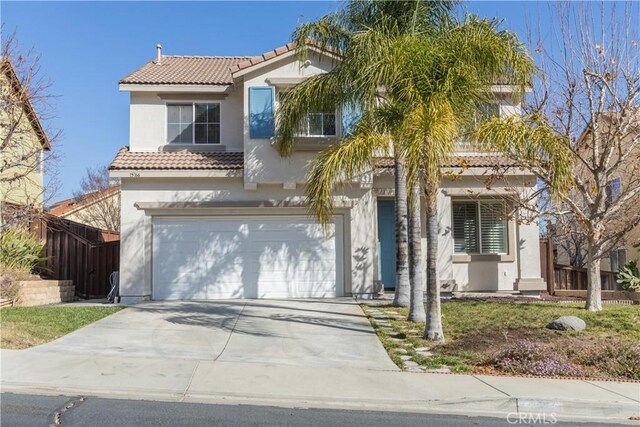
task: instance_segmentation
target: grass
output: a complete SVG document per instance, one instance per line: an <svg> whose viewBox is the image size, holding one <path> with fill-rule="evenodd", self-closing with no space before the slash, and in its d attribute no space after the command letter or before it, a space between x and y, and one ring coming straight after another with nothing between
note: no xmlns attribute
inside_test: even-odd
<svg viewBox="0 0 640 427"><path fill-rule="evenodd" d="M540 343L549 354L558 356L579 368L587 376L606 378L619 377L619 370L599 362L604 351L613 348L635 348L640 342L640 305L605 305L602 312L596 313L585 311L580 304L507 303L471 301L445 301L442 305L444 334L447 340L445 344L439 345L423 340L424 323L416 324L405 321L409 309L386 306L363 306L371 322L393 361L402 368L405 364L400 356L405 352L401 348L417 363L429 369L439 368L444 365L454 372L496 373L501 370L490 363L496 353L526 341ZM563 332L550 330L545 327L552 319L569 315L577 316L585 320L587 327L584 332ZM390 329L380 328L370 313L370 309L377 309L389 316ZM433 356L426 357L416 353L415 348L427 347ZM637 373L628 373L621 376L636 379Z"/></svg>
<svg viewBox="0 0 640 427"><path fill-rule="evenodd" d="M78 307L68 306L60 307L53 306L49 307L13 307L0 309L0 348L7 349L23 349L51 341L121 310L121 307Z"/></svg>

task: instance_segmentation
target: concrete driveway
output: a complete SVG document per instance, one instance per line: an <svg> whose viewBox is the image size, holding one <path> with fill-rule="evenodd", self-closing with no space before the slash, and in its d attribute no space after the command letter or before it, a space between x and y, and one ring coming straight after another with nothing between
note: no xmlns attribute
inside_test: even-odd
<svg viewBox="0 0 640 427"><path fill-rule="evenodd" d="M195 359L203 361L237 362L331 368L349 367L378 370L396 370L359 306L351 298L325 300L244 300L205 302L151 302L133 306L50 343L35 348L28 351L39 352L134 358L171 359Z"/></svg>

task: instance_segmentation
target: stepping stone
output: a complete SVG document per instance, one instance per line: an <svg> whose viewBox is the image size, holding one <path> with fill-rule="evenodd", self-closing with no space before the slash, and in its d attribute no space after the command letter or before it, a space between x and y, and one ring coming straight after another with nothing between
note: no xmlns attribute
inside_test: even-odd
<svg viewBox="0 0 640 427"><path fill-rule="evenodd" d="M404 361L404 364L405 368L409 369L410 368L417 368L421 366L417 363L412 361Z"/></svg>
<svg viewBox="0 0 640 427"><path fill-rule="evenodd" d="M411 367L406 369L406 372L423 373L425 372L424 368L419 366L420 367Z"/></svg>
<svg viewBox="0 0 640 427"><path fill-rule="evenodd" d="M406 349L402 348L398 348L394 349L394 352L400 354L406 355L409 352Z"/></svg>
<svg viewBox="0 0 640 427"><path fill-rule="evenodd" d="M424 357L430 357L434 355L431 352L427 351L416 351L416 354L418 354Z"/></svg>
<svg viewBox="0 0 640 427"><path fill-rule="evenodd" d="M426 371L424 372L431 373L451 373L451 370L447 367L440 367L442 368L432 369L426 369Z"/></svg>
<svg viewBox="0 0 640 427"><path fill-rule="evenodd" d="M402 339L394 338L393 337L389 339L393 342L400 343L403 341Z"/></svg>
<svg viewBox="0 0 640 427"><path fill-rule="evenodd" d="M401 354L400 359L404 361L408 361L412 359L412 356L408 355L402 355Z"/></svg>
<svg viewBox="0 0 640 427"><path fill-rule="evenodd" d="M415 351L420 352L425 352L431 350L429 347L420 347L415 349L417 350Z"/></svg>

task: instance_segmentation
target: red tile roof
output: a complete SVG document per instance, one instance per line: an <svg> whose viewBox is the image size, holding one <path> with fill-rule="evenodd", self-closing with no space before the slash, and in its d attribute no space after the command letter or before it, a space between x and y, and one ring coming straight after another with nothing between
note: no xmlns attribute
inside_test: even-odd
<svg viewBox="0 0 640 427"><path fill-rule="evenodd" d="M289 43L281 47L269 51L258 56L240 56L234 57L212 56L189 56L163 55L159 64L156 59L149 62L122 79L118 83L125 84L178 84L211 85L233 85L233 73L237 72L296 50L296 43ZM324 49L332 54L336 54L326 49Z"/></svg>
<svg viewBox="0 0 640 427"><path fill-rule="evenodd" d="M244 168L244 156L242 152L190 152L186 151L170 152L130 152L128 147L123 147L119 151L115 158L109 167L110 170L223 170L238 170Z"/></svg>
<svg viewBox="0 0 640 427"><path fill-rule="evenodd" d="M101 192L92 192L57 202L52 205L47 209L47 213L56 216L60 216L64 215L88 205L113 193L120 191L120 185L114 185Z"/></svg>
<svg viewBox="0 0 640 427"><path fill-rule="evenodd" d="M231 68L237 64L245 62L252 57L191 56L171 56L165 55L159 64L154 60L147 63L119 81L123 84L180 84L203 85L228 85L233 84Z"/></svg>

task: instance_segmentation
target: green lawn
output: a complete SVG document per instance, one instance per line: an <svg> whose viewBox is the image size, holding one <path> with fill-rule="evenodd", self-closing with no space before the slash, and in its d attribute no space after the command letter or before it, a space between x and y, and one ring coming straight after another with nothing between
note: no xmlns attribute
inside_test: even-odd
<svg viewBox="0 0 640 427"><path fill-rule="evenodd" d="M48 306L46 307L18 307L4 308L0 310L0 348L7 349L21 349L45 343L53 340L123 309L119 307L98 307L94 306L88 307L66 306Z"/></svg>
<svg viewBox="0 0 640 427"><path fill-rule="evenodd" d="M506 303L470 301L447 301L442 304L444 334L447 341L442 345L435 345L422 339L424 324L414 324L403 319L409 310L388 306L375 307L362 304L382 342L392 358L402 368L404 364L400 357L405 354L412 356L411 360L428 368L438 368L444 365L456 372L497 373L513 373L546 376L573 376L640 379L640 305L605 305L603 312L593 313L582 309L582 304ZM552 319L565 315L575 315L585 320L588 328L582 332L563 332L550 330L545 327ZM379 327L369 310L376 308L390 317L390 328ZM428 347L432 355L426 358L414 351L421 347Z"/></svg>

